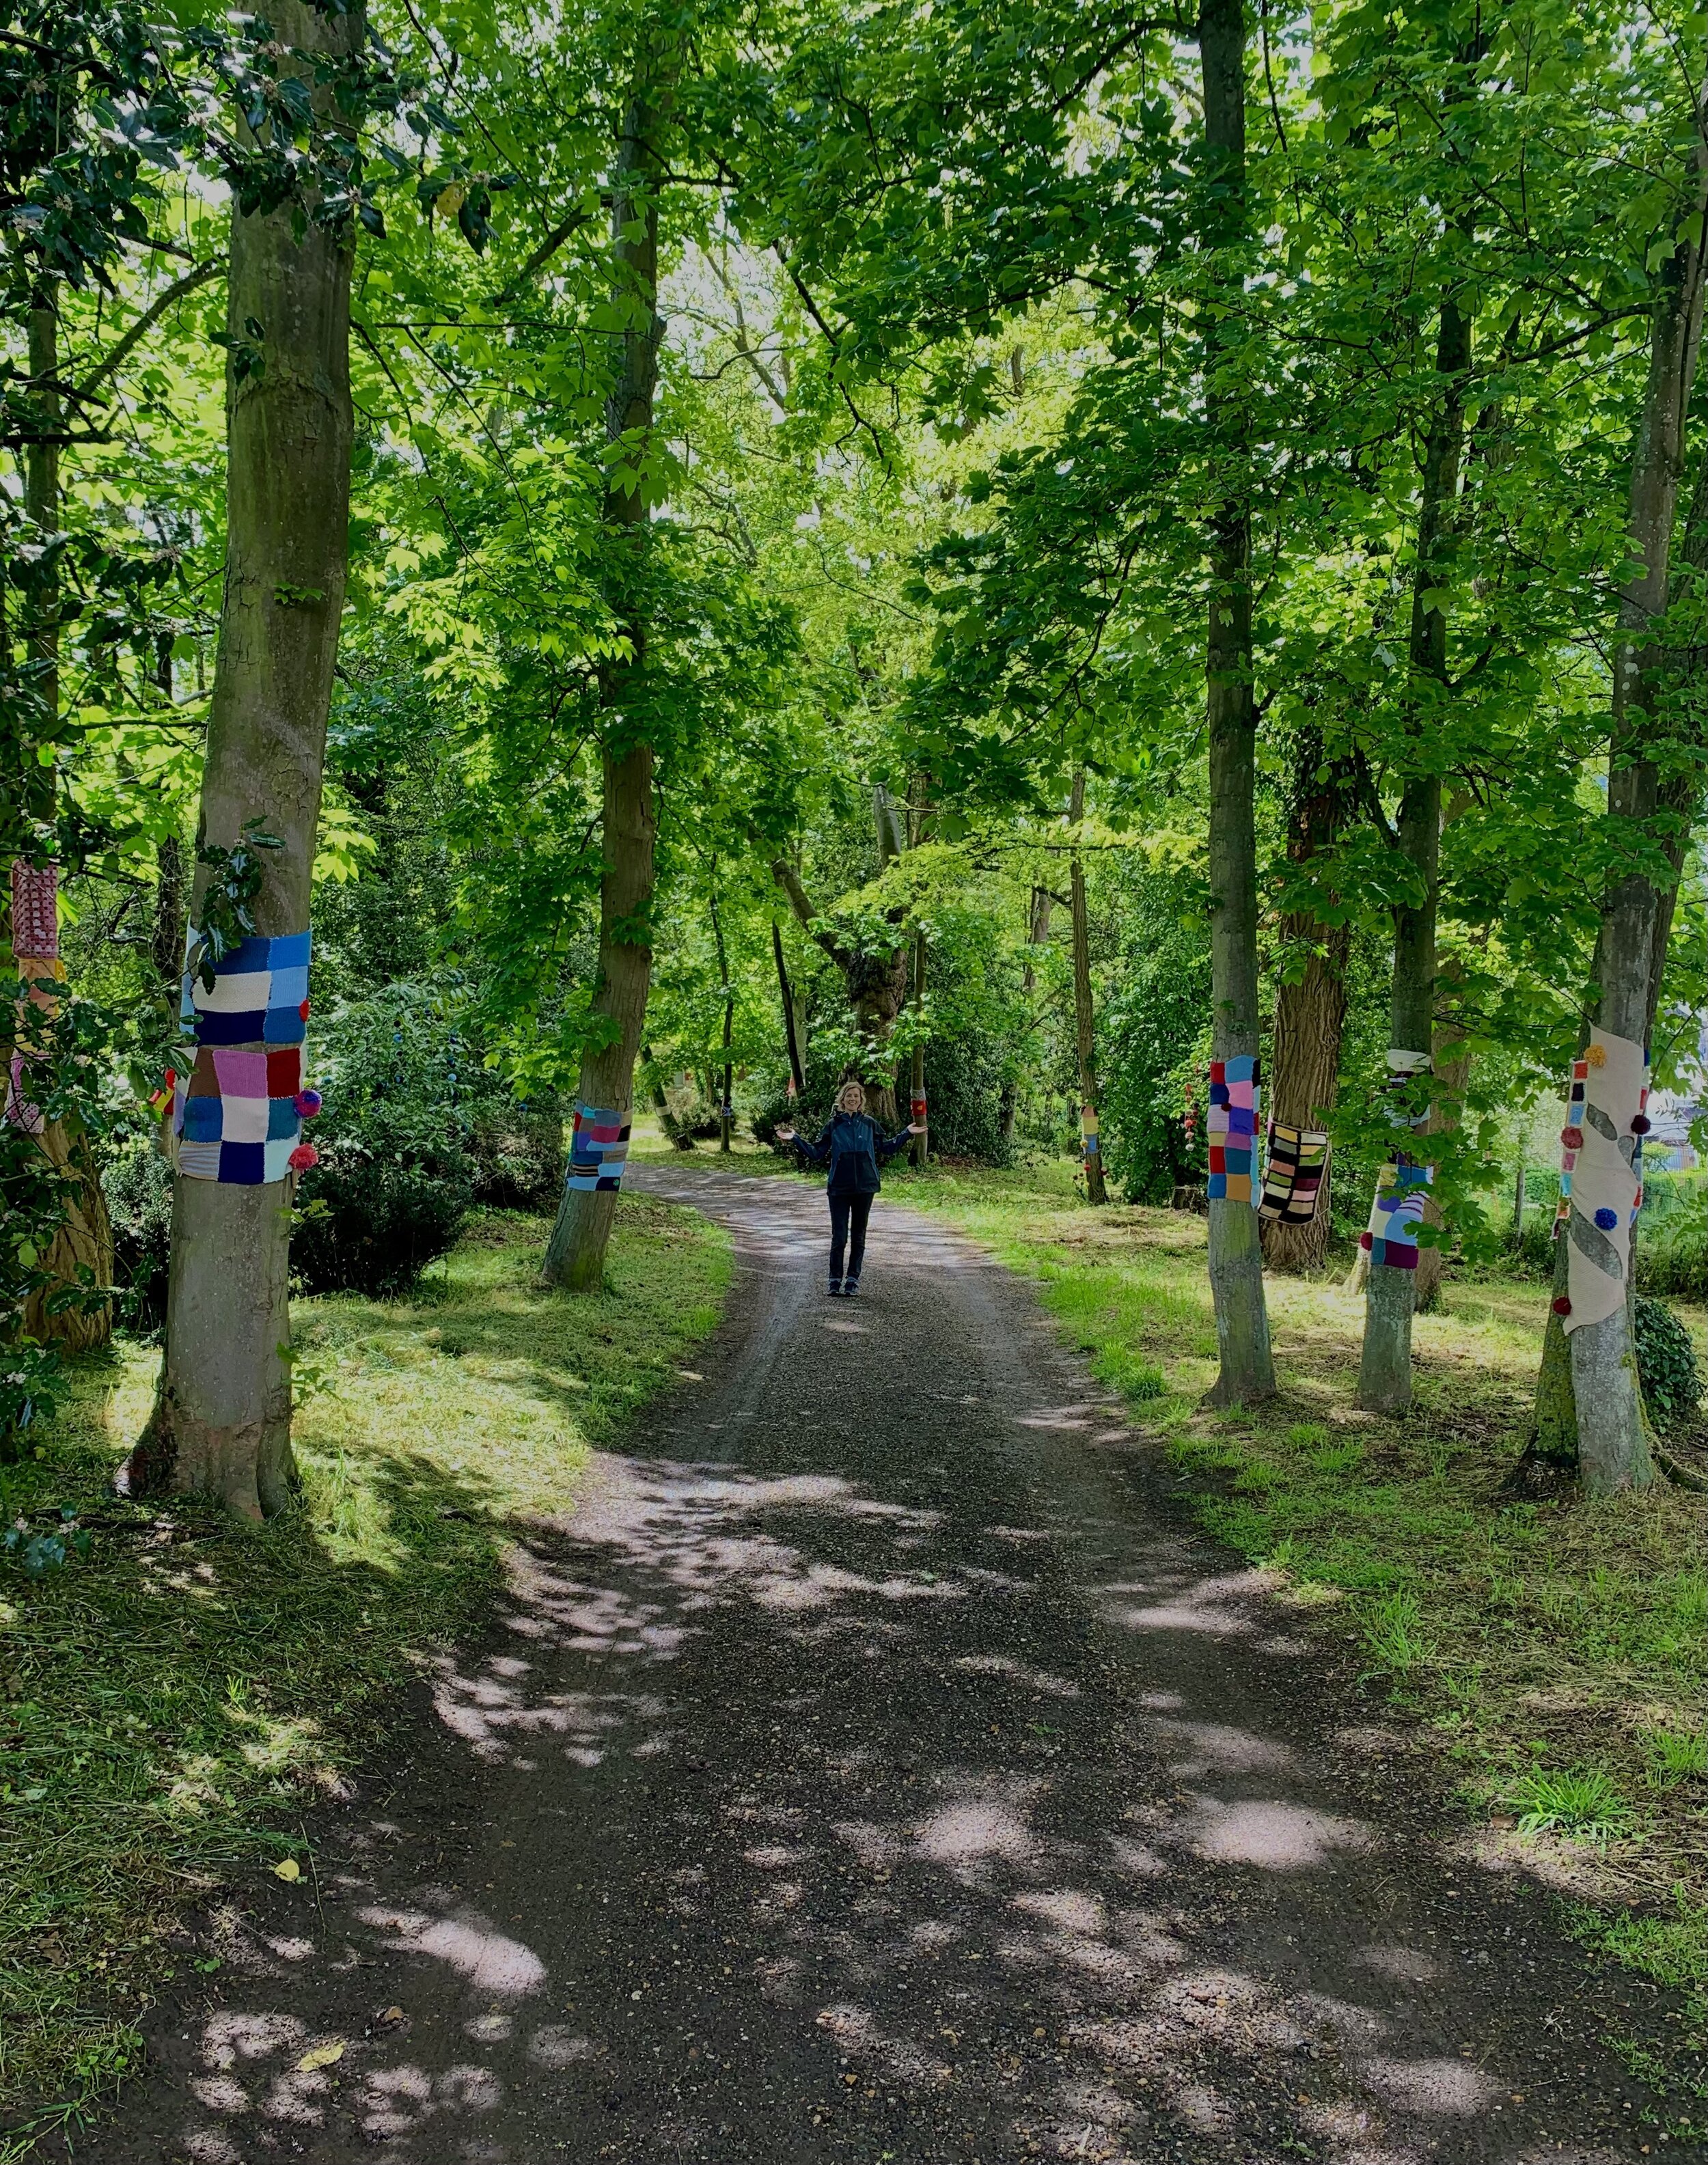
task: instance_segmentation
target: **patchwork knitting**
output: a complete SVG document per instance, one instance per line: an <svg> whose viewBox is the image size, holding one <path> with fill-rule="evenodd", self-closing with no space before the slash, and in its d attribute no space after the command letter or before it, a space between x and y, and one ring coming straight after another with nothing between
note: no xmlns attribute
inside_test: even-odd
<svg viewBox="0 0 1708 2165"><path fill-rule="evenodd" d="M1264 1219L1300 1227L1312 1223L1317 1213L1329 1156L1329 1138L1326 1132L1299 1129L1271 1120L1268 1130L1268 1156L1259 1212Z"/></svg>
<svg viewBox="0 0 1708 2165"><path fill-rule="evenodd" d="M200 1046L192 1067L172 1073L174 1162L182 1176L253 1186L277 1182L314 1160L302 1142L302 1120L319 1106L318 1093L302 1090L301 1052L295 1048L274 1051Z"/></svg>
<svg viewBox="0 0 1708 2165"><path fill-rule="evenodd" d="M13 953L21 964L25 958L36 961L50 961L60 956L56 864L35 867L26 859L15 857L11 864L12 941Z"/></svg>
<svg viewBox="0 0 1708 2165"><path fill-rule="evenodd" d="M1633 1225L1642 1204L1642 1152L1650 1082L1647 1051L1632 1040L1598 1030L1573 1067L1566 1125L1562 1133L1561 1189L1554 1231L1568 1233L1567 1296L1553 1304L1568 1331L1607 1320L1625 1303Z"/></svg>
<svg viewBox="0 0 1708 2165"><path fill-rule="evenodd" d="M1417 1267L1417 1227L1422 1218L1426 1199L1424 1191L1433 1183L1434 1167L1400 1162L1381 1167L1367 1230L1360 1236L1360 1244L1369 1254L1372 1265L1415 1270Z"/></svg>
<svg viewBox="0 0 1708 2165"><path fill-rule="evenodd" d="M1254 1176L1261 1078L1260 1064L1256 1056L1241 1056L1210 1062L1208 1124L1209 1154L1208 1198L1252 1204L1257 1201Z"/></svg>
<svg viewBox="0 0 1708 2165"><path fill-rule="evenodd" d="M566 1188L577 1192L614 1191L619 1188L631 1134L631 1126L620 1110L577 1104Z"/></svg>
<svg viewBox="0 0 1708 2165"><path fill-rule="evenodd" d="M191 967L203 937L193 927L187 935L181 1001L181 1026L201 1046L276 1046L299 1045L304 1040L308 1010L309 931L267 939L252 935L231 949L214 965L212 988L204 983L201 969Z"/></svg>

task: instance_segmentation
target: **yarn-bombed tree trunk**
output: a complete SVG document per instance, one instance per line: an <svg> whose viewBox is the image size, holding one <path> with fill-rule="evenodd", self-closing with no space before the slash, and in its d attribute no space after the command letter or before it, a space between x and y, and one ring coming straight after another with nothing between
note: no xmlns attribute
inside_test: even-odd
<svg viewBox="0 0 1708 2165"><path fill-rule="evenodd" d="M1205 431L1222 470L1210 525L1206 687L1210 785L1209 854L1213 1003L1212 1059L1247 1098L1252 1116L1246 1180L1223 1176L1231 1192L1220 1193L1213 1174L1209 1212L1209 1265L1220 1367L1210 1400L1219 1406L1249 1404L1273 1395L1275 1385L1253 1187L1257 1173L1257 1108L1259 1042L1255 793L1257 713L1253 687L1250 491L1243 359L1235 349L1244 299L1243 266L1250 210L1247 201L1243 0L1204 0L1199 21L1206 154L1200 234L1213 290L1205 313Z"/></svg>
<svg viewBox="0 0 1708 2165"><path fill-rule="evenodd" d="M1395 910L1389 1063L1390 1083L1415 1098L1432 1067L1442 797L1440 772L1428 762L1431 705L1449 697L1447 616L1438 597L1447 579L1447 556L1454 519L1464 437L1464 392L1472 356L1470 319L1450 294L1441 303L1437 347L1437 405L1425 440L1413 582L1409 658L1412 698L1417 708L1411 730L1415 771L1405 786L1397 823L1396 849L1411 873L1414 899ZM1415 1218L1423 1209L1422 1193L1405 1186L1408 1173L1421 1179L1410 1131L1402 1125L1396 1131L1394 1190L1401 1215L1384 1219L1382 1189L1367 1239L1371 1243L1357 1402L1363 1409L1397 1415L1409 1409L1412 1393L1411 1334L1416 1292Z"/></svg>
<svg viewBox="0 0 1708 2165"><path fill-rule="evenodd" d="M58 1176L61 1223L43 1263L44 1278L25 1304L24 1332L39 1342L55 1342L73 1351L107 1344L111 1334L111 1302L87 1297L110 1290L113 1282L113 1239L98 1167L82 1121L45 1120L35 1140ZM40 556L30 574L27 593L29 650L38 671L34 688L44 708L44 741L56 740L59 719L60 581L55 556ZM61 420L57 313L51 292L42 292L29 312L28 332L30 375L44 423L50 432ZM24 456L25 510L39 535L56 534L61 514L59 445L50 440L29 443ZM39 954L18 943L19 927L13 921L14 952L20 975L36 984L64 977L58 942L56 882L50 872L28 873L52 909L51 945L38 939ZM28 1056L29 1002L18 1023L18 1044ZM30 1001L50 1007L53 996L37 991ZM82 1298L65 1299L71 1288L82 1288Z"/></svg>
<svg viewBox="0 0 1708 2165"><path fill-rule="evenodd" d="M604 504L604 524L625 570L620 615L630 649L629 658L602 672L603 854L598 982L591 1011L602 1038L582 1058L578 1119L603 1111L624 1127L630 1120L635 1063L644 1028L650 980L656 840L652 748L638 730L632 709L644 703L646 629L636 602L638 559L647 540L651 514L637 471L652 429L662 324L657 311L659 120L647 97L636 94L625 114L613 198L613 244L625 302L640 302L643 323L624 332L621 371L607 407L607 440L624 444L630 479L608 487ZM572 1161L543 1267L545 1281L581 1292L601 1286L618 1190L577 1172Z"/></svg>
<svg viewBox="0 0 1708 2165"><path fill-rule="evenodd" d="M263 215L234 215L229 284L227 535L223 603L198 826L198 851L239 849L251 822L282 846L253 850L261 877L250 908L257 948L281 973L281 1004L236 1043L205 1014L198 1029L229 1051L260 1056L286 1045L290 1011L282 985L306 946L327 722L345 592L352 423L348 350L352 240L311 224L298 236L289 207ZM250 1178L250 1145L235 1146L229 1174L224 1142L181 1149L174 1191L164 1365L153 1416L126 1466L132 1491L208 1491L250 1518L280 1510L293 1488L287 1292L290 1177ZM281 43L303 55L348 55L361 47L362 13L325 13L300 0L281 0L270 17ZM205 909L209 869L199 863L190 902L192 924ZM259 367L240 364L256 344L265 356ZM313 79L306 57L295 71Z"/></svg>
<svg viewBox="0 0 1708 2165"><path fill-rule="evenodd" d="M1567 1329L1580 1478L1591 1495L1647 1487L1655 1478L1638 1386L1628 1286L1630 1231L1624 1181L1595 1163L1598 1148L1608 1144L1630 1163L1639 1147L1632 1126L1641 1113L1637 1094L1658 976L1658 891L1644 870L1632 868L1614 879L1602 905L1597 955L1600 993L1584 1060L1591 1072L1584 1103L1584 1158L1589 1159L1594 1183L1577 1172L1563 1236L1568 1241ZM1657 275L1647 377L1632 461L1628 532L1637 570L1621 595L1620 638L1614 661L1606 819L1615 859L1635 866L1645 845L1663 841L1654 734L1656 693L1666 659L1652 635L1668 601L1672 537L1684 450L1685 429L1700 350L1705 287L1705 215L1708 215L1708 147L1699 140L1676 208L1673 251ZM1616 1300L1603 1286L1616 1279Z"/></svg>

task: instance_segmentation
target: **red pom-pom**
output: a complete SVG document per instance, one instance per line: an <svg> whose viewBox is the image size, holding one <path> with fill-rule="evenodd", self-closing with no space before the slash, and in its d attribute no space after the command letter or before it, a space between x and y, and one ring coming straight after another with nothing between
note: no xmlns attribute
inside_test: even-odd
<svg viewBox="0 0 1708 2165"><path fill-rule="evenodd" d="M1631 1121L1631 1129L1632 1133L1638 1135L1643 1135L1650 1132L1651 1124L1646 1114L1639 1113Z"/></svg>
<svg viewBox="0 0 1708 2165"><path fill-rule="evenodd" d="M1562 1295L1554 1299L1552 1304L1552 1313L1563 1317L1571 1314L1572 1304L1568 1297Z"/></svg>
<svg viewBox="0 0 1708 2165"><path fill-rule="evenodd" d="M1373 1249L1373 1237L1370 1232L1367 1230L1360 1234L1359 1245L1362 1249L1368 1251Z"/></svg>
<svg viewBox="0 0 1708 2165"><path fill-rule="evenodd" d="M298 1172L307 1171L319 1162L319 1153L313 1145L300 1144L290 1152L287 1162L292 1170Z"/></svg>
<svg viewBox="0 0 1708 2165"><path fill-rule="evenodd" d="M1569 1150L1577 1150L1584 1146L1585 1138L1584 1131L1580 1127L1568 1126L1561 1130L1560 1140L1563 1146Z"/></svg>

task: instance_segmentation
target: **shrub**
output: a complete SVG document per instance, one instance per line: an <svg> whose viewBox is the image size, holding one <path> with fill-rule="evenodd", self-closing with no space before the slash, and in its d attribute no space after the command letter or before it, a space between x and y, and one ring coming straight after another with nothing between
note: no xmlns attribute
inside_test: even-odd
<svg viewBox="0 0 1708 2165"><path fill-rule="evenodd" d="M564 1119L561 1104L553 1093L518 1104L507 1092L493 1089L486 1098L477 1098L472 1114L470 1149L474 1162L474 1192L477 1203L489 1208L541 1209L553 1204L564 1176Z"/></svg>
<svg viewBox="0 0 1708 2165"><path fill-rule="evenodd" d="M1664 1302L1639 1293L1636 1302L1636 1346L1639 1377L1646 1404L1657 1426L1664 1430L1688 1425L1695 1420L1702 1395L1702 1383L1693 1346L1684 1325Z"/></svg>
<svg viewBox="0 0 1708 2165"><path fill-rule="evenodd" d="M403 982L335 1009L314 1052L325 1109L308 1130L320 1162L301 1177L293 1268L309 1292L351 1290L382 1297L405 1292L427 1265L452 1247L477 1198L472 1099L485 1093L467 1072L475 1063L445 1000L428 984Z"/></svg>

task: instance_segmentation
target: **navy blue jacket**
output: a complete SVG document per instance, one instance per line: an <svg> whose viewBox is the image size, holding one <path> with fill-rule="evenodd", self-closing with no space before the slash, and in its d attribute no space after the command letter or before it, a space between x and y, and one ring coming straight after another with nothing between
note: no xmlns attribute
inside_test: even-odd
<svg viewBox="0 0 1708 2165"><path fill-rule="evenodd" d="M794 1147L809 1162L830 1166L825 1192L833 1195L876 1194L881 1187L878 1167L909 1142L909 1133L904 1127L895 1137L885 1137L868 1115L835 1113L813 1144L796 1136Z"/></svg>

